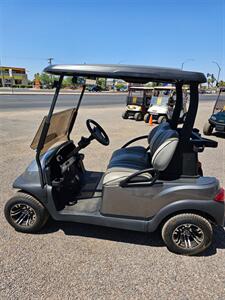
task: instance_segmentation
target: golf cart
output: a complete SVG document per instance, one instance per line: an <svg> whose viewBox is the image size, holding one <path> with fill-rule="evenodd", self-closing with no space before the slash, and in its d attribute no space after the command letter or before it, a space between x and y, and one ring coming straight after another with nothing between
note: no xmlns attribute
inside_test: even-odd
<svg viewBox="0 0 225 300"><path fill-rule="evenodd" d="M205 124L203 129L203 133L206 135L211 135L214 129L214 127L217 132L221 132L224 133L225 131L225 87L221 87L216 102L214 106L212 115L211 116Z"/></svg>
<svg viewBox="0 0 225 300"><path fill-rule="evenodd" d="M133 117L136 121L140 121L143 120L145 114L146 114L151 101L151 100L153 89L152 87L138 86L130 86L128 92L126 109L122 116L123 119L128 119L129 117Z"/></svg>
<svg viewBox="0 0 225 300"><path fill-rule="evenodd" d="M193 129L198 106L198 85L206 81L205 76L201 73L166 68L118 65L50 65L43 71L60 77L55 84L56 90L48 114L43 120L30 147L36 150L36 158L14 182L13 187L19 191L6 203L4 212L7 220L17 231L31 233L39 231L46 223L49 216L56 221L65 221L85 223L136 231L152 232L160 228L163 240L170 251L187 255L192 255L202 252L211 244L213 233L212 227L217 225L224 226L224 191L215 177L205 177L199 175L198 153L203 151L205 147L217 147L217 142L202 137L197 129ZM62 111L53 114L64 76L73 76L74 80L81 76L88 78L99 77L123 79L128 82L146 83L150 81L161 82L170 82L175 84L177 99L171 120L153 128L149 134L132 139L114 152L104 173L85 169L83 149L89 146L94 147L94 139L104 146L108 146L110 141L108 136L101 126L94 120L87 119L86 123L89 133L88 137L82 137L76 143L69 137L74 126L85 89L84 85L76 107ZM179 116L182 109L182 84L190 84L190 102L186 118L182 128L178 128ZM146 147L131 145L140 140L146 141ZM96 152L92 159L101 159Z"/></svg>
<svg viewBox="0 0 225 300"><path fill-rule="evenodd" d="M165 122L171 119L175 105L176 101L176 88L173 86L158 86L154 88L154 92L151 100L151 104L145 116L144 115L144 120L147 124L149 121L150 116L152 115L153 121L155 121L159 124L163 122ZM180 116L179 123L183 123L184 119L186 115L186 112L187 94L183 95L183 108L181 111Z"/></svg>

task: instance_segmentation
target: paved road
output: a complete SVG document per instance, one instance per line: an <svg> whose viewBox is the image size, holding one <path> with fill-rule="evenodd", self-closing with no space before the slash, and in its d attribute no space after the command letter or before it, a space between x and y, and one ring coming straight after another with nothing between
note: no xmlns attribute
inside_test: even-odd
<svg viewBox="0 0 225 300"><path fill-rule="evenodd" d="M39 108L37 109L45 108L49 107L50 102L52 98L52 95L0 95L0 110L8 110L23 109L21 110L28 109L32 109ZM92 95L85 95L82 104L84 106L108 106L121 105L125 104L126 100L126 95L109 95L96 94ZM61 95L56 105L61 106L70 107L78 101L79 95ZM215 101L217 95L200 95L200 101Z"/></svg>
<svg viewBox="0 0 225 300"><path fill-rule="evenodd" d="M53 96L51 95L0 95L0 110L27 109L44 108L48 108ZM82 106L91 106L120 105L125 103L126 99L126 95L104 95L99 94L95 95L85 95L82 102ZM59 106L66 106L70 107L79 100L79 95L60 95L57 104Z"/></svg>

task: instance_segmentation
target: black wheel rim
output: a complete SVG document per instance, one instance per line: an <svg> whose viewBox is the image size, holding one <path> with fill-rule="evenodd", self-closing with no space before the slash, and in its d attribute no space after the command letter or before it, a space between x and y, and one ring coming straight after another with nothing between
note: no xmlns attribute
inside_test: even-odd
<svg viewBox="0 0 225 300"><path fill-rule="evenodd" d="M18 204L20 203L13 205L10 210L10 216L13 222L17 225L25 227L29 227L33 225L35 223L36 219L36 214L33 208L27 204Z"/></svg>
<svg viewBox="0 0 225 300"><path fill-rule="evenodd" d="M187 223L188 224L182 224L175 228L172 235L173 242L179 247L185 249L192 249L197 247L202 244L202 243L204 239L204 234L201 228L196 225Z"/></svg>

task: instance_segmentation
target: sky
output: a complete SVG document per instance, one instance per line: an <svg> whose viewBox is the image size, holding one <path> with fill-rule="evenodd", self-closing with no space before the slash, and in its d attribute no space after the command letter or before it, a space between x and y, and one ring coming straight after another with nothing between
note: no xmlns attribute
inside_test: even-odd
<svg viewBox="0 0 225 300"><path fill-rule="evenodd" d="M46 58L53 57L53 63L66 63L70 64L83 63L119 63L181 68L182 62L184 62L184 69L200 71L206 73L213 73L217 78L218 66L211 61L216 61L222 68L220 79L225 80L225 0L80 0L0 0L0 65L26 67L31 80L34 73L41 72L48 63Z"/></svg>

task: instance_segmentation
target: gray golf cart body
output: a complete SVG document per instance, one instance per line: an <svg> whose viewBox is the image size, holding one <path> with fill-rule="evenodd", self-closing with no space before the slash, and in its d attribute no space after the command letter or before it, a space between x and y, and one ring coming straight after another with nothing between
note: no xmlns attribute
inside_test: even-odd
<svg viewBox="0 0 225 300"><path fill-rule="evenodd" d="M14 188L21 190L33 196L41 202L55 220L78 222L141 231L153 231L164 221L178 212L195 212L206 217L215 224L224 225L224 203L213 200L220 187L219 182L215 177L203 177L198 174L198 152L203 151L204 147L217 147L217 142L202 138L197 129L192 130L198 106L198 85L206 80L205 76L201 73L154 67L112 65L50 65L44 71L50 74L59 75L59 80L56 85L56 91L48 114L44 119L31 146L36 150L36 158L13 184ZM85 88L85 85L76 107L53 115L54 109L62 82L64 76L83 77L90 78L99 77L123 79L127 82L146 83L150 81L161 82L170 82L176 86L177 100L171 120L156 127L150 132L149 136L141 136L130 141L113 153L105 173L86 170L83 161L84 157L79 148L80 142L75 145L70 136L78 111ZM190 84L190 103L186 119L181 129L177 127L182 105L182 84ZM138 146L131 146L132 143L142 139L146 140L146 148ZM60 145L53 147L55 143L61 141ZM95 159L99 159L96 154Z"/></svg>

